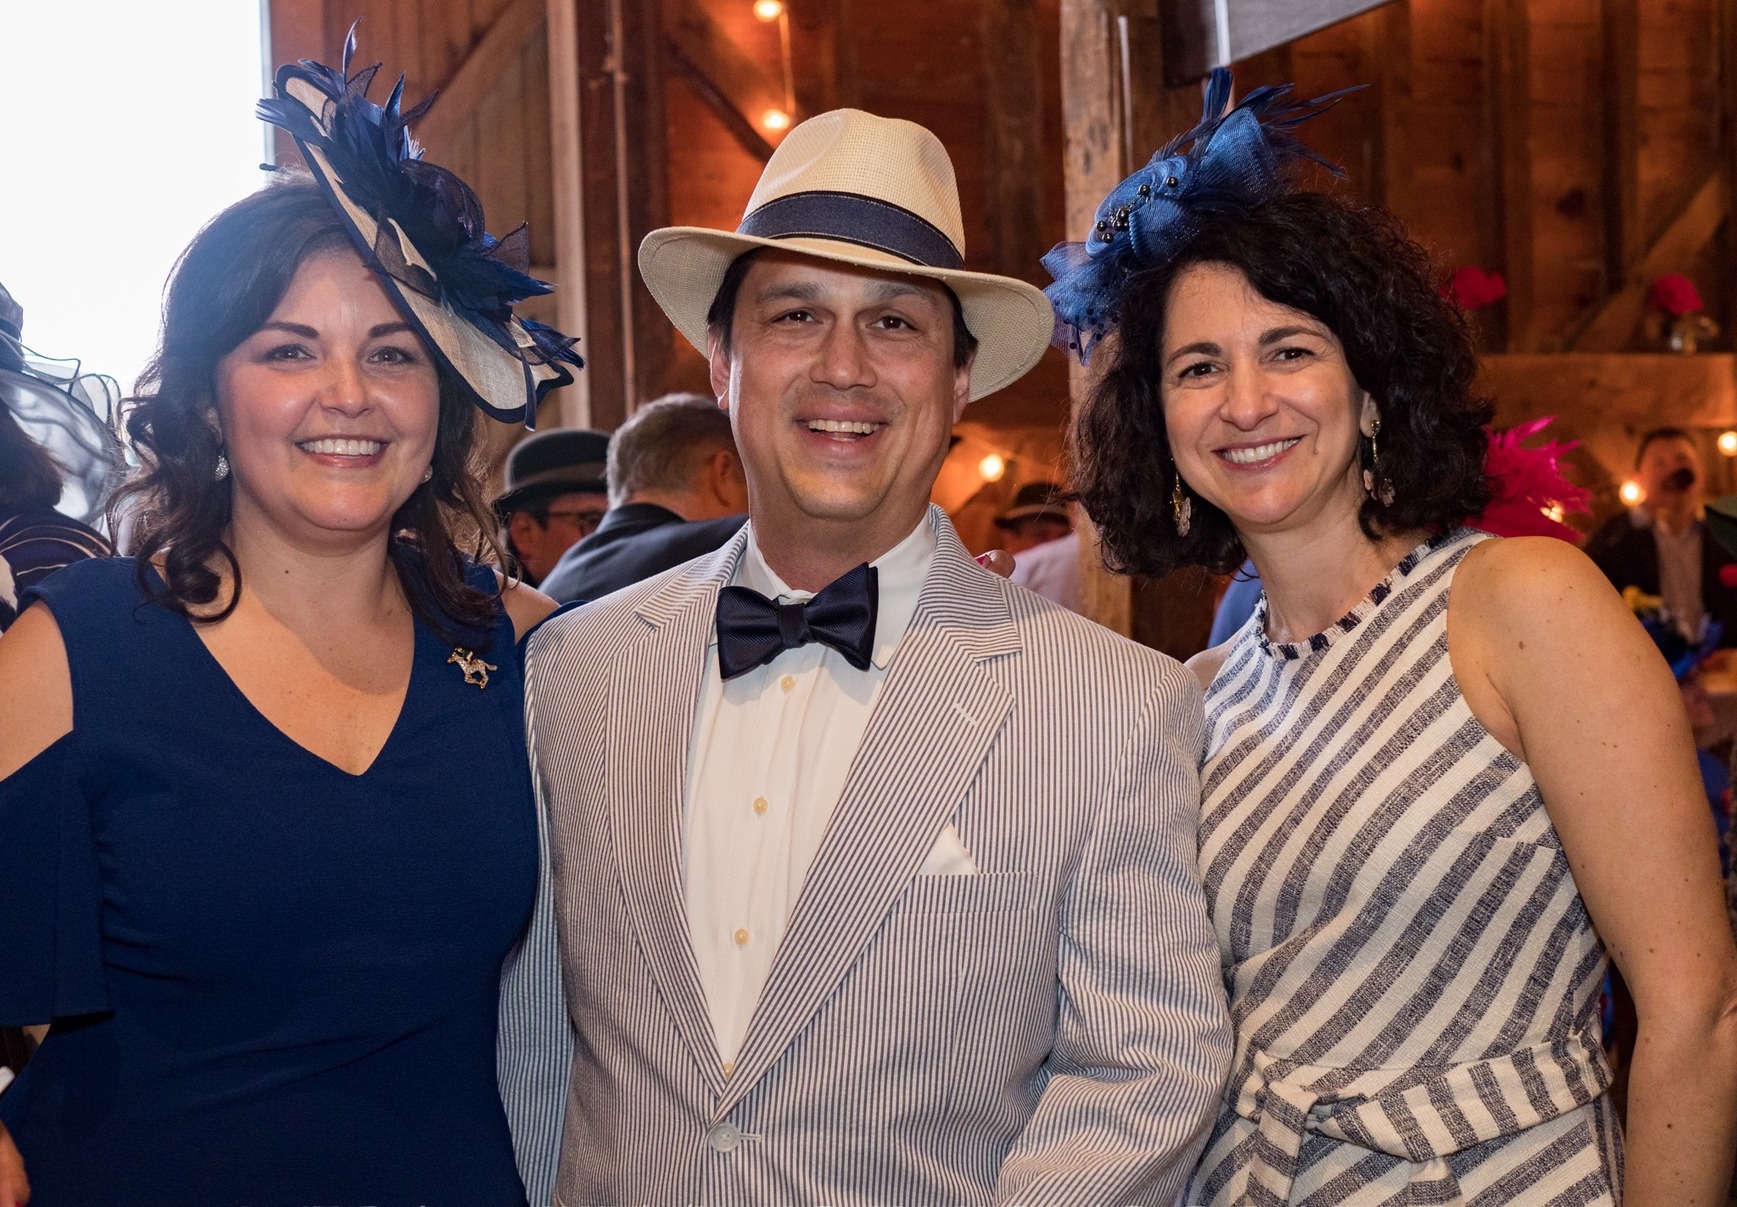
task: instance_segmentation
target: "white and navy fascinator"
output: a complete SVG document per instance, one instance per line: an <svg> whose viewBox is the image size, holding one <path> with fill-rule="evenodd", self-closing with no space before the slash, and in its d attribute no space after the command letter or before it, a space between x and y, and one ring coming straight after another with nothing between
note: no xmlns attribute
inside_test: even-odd
<svg viewBox="0 0 1737 1207"><path fill-rule="evenodd" d="M423 160L409 129L434 100L432 95L407 113L400 113L404 81L401 75L384 107L366 99L379 64L350 73L357 31L351 26L338 71L309 59L278 70L275 97L258 103L259 117L291 135L308 167L350 231L357 248L427 344L485 412L499 420L534 426L536 405L549 390L573 381L570 368L583 367L572 337L512 314L515 302L552 292L550 285L528 275L528 236L523 225L499 241L486 232L481 204L473 190L454 173Z"/></svg>
<svg viewBox="0 0 1737 1207"><path fill-rule="evenodd" d="M1087 361L1094 344L1117 325L1122 289L1130 273L1159 264L1212 214L1241 212L1285 190L1292 167L1310 160L1341 176L1342 172L1299 142L1290 131L1334 105L1351 87L1305 102L1291 98L1292 85L1257 88L1231 108L1232 74L1225 68L1215 68L1208 83L1201 122L1164 145L1148 163L1120 183L1097 208L1093 229L1084 243L1060 243L1042 259L1055 282L1045 289L1057 315L1055 342Z"/></svg>

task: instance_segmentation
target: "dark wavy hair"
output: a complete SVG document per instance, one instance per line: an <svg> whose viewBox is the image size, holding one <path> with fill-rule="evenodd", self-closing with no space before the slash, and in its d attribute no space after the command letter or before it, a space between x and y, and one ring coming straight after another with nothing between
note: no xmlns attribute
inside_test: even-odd
<svg viewBox="0 0 1737 1207"><path fill-rule="evenodd" d="M198 234L178 260L168 286L160 345L124 408L124 431L140 458L140 466L108 503L111 531L130 533L129 552L137 557L138 583L145 596L197 622L215 622L233 614L242 590L241 568L223 536L231 517L230 479L216 476L221 448L215 426L218 363L262 326L282 299L302 263L314 255L353 246L335 211L309 175L280 170L269 185L216 215ZM389 553L410 606L424 622L448 640L459 640L454 627L486 628L498 605L498 592L480 592L466 580L466 560L499 560L491 514L481 494L481 440L476 413L446 369L438 365L439 411L431 480L420 485L392 517ZM227 599L218 604L223 578L210 566L217 558L227 562L234 582ZM161 564L161 584L149 572L154 562Z"/></svg>
<svg viewBox="0 0 1737 1207"><path fill-rule="evenodd" d="M1481 512L1490 498L1484 467L1492 404L1473 393L1478 365L1464 314L1440 293L1428 255L1387 212L1317 193L1295 191L1243 212L1213 214L1161 264L1131 275L1119 301L1119 328L1105 344L1103 371L1075 418L1069 436L1074 491L1101 532L1105 562L1117 571L1156 577L1186 565L1229 574L1246 556L1241 542L1225 514L1192 492L1192 524L1186 538L1176 531L1171 501L1176 471L1167 438L1162 407L1163 335L1172 287L1183 270L1198 264L1222 264L1238 270L1265 299L1312 315L1338 337L1355 381L1373 397L1381 417L1379 456L1381 477L1394 488L1391 505L1369 496L1358 514L1364 535L1449 528ZM1360 455L1368 469L1369 447L1364 440Z"/></svg>

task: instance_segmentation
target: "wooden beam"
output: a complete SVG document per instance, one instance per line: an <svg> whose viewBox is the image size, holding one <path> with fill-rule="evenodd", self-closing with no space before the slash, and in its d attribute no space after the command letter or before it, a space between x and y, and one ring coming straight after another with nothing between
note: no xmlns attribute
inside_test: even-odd
<svg viewBox="0 0 1737 1207"><path fill-rule="evenodd" d="M431 158L439 163L441 150L454 140L465 123L469 122L509 65L518 58L525 45L547 19L545 0L509 0L485 33L477 40L440 88L434 106L424 115L414 131L416 139L431 150Z"/></svg>
<svg viewBox="0 0 1737 1207"><path fill-rule="evenodd" d="M1160 6L1165 36L1164 78L1173 86L1201 79L1215 66L1227 66L1378 6L1386 0L1234 0L1172 0Z"/></svg>
<svg viewBox="0 0 1737 1207"><path fill-rule="evenodd" d="M575 384L560 392L559 426L591 428L591 385L596 369L596 352L590 347L585 264L585 197L583 185L581 133L581 91L578 52L578 6L590 0L546 0L548 31L552 166L557 264L553 273L560 286L556 294L558 329L581 339L580 350L588 364L575 375Z"/></svg>
<svg viewBox="0 0 1737 1207"><path fill-rule="evenodd" d="M987 205L991 246L985 264L990 270L1010 277L1025 278L1040 270L1038 262L1045 251L1042 175L1044 153L1042 78L1039 61L1036 5L1034 0L983 0L980 13L983 76L984 148Z"/></svg>
<svg viewBox="0 0 1737 1207"><path fill-rule="evenodd" d="M1605 300L1571 341L1572 349L1581 352L1616 352L1626 348L1645 313L1651 281L1664 274L1686 270L1723 224L1729 209L1729 189L1724 165L1713 168L1691 198L1631 271L1628 285Z"/></svg>
<svg viewBox="0 0 1737 1207"><path fill-rule="evenodd" d="M755 121L768 109L785 109L784 85L750 57L719 27L699 0L664 0L663 30L673 66L724 121L744 147L763 160L770 155L770 145L760 134Z"/></svg>
<svg viewBox="0 0 1737 1207"><path fill-rule="evenodd" d="M1737 197L1737 0L1720 0L1717 12L1721 53L1719 65L1720 76L1718 93L1721 115L1719 133L1721 152L1718 163L1725 175L1727 198ZM1726 336L1737 347L1737 274L1732 270L1737 263L1737 223L1727 222L1724 227L1724 264L1726 305L1723 317Z"/></svg>
<svg viewBox="0 0 1737 1207"><path fill-rule="evenodd" d="M1601 0L1601 54L1603 63L1602 164L1606 293L1614 294L1626 287L1644 249L1644 237L1640 212L1639 69L1638 47L1641 25L1639 0Z"/></svg>
<svg viewBox="0 0 1737 1207"><path fill-rule="evenodd" d="M670 70L690 86L716 115L741 147L764 163L769 159L774 148L760 133L758 128L736 105L720 85L698 64L691 60L680 42L672 36L664 44Z"/></svg>
<svg viewBox="0 0 1737 1207"><path fill-rule="evenodd" d="M1091 228L1097 204L1127 173L1121 42L1117 13L1110 0L1061 0L1062 96L1065 127L1064 164L1067 236L1082 239ZM1132 587L1129 579L1107 573L1098 558L1094 536L1088 523L1082 539L1082 610L1086 616L1125 636L1132 633ZM1075 362L1070 364L1071 391L1076 409L1089 391L1091 383L1090 373Z"/></svg>
<svg viewBox="0 0 1737 1207"><path fill-rule="evenodd" d="M663 37L658 0L549 0L552 109L559 265L565 321L574 313L584 320L565 329L581 337L583 397L567 404L563 421L607 430L619 424L639 402L662 393L669 359L670 325L639 279L635 262L638 244L649 230L668 224L667 125L664 117L662 58Z"/></svg>
<svg viewBox="0 0 1737 1207"><path fill-rule="evenodd" d="M839 79L840 37L840 16L836 0L786 0L786 10L789 15L792 61L797 107L803 115L813 115L841 107Z"/></svg>
<svg viewBox="0 0 1737 1207"><path fill-rule="evenodd" d="M1412 188L1413 162L1409 147L1412 135L1412 53L1410 0L1399 0L1384 7L1365 23L1365 60L1374 66L1372 102L1376 113L1371 150L1371 181L1373 197L1404 222L1413 219Z"/></svg>
<svg viewBox="0 0 1737 1207"><path fill-rule="evenodd" d="M1201 101L1198 86L1162 87L1163 36L1154 0L1061 0L1062 98L1065 129L1064 168L1067 237L1080 240L1090 231L1097 206L1104 196L1171 136L1198 121ZM1101 565L1089 525L1081 542L1083 611L1090 618L1127 636L1134 632L1135 588L1132 579L1107 572ZM1070 361L1071 395L1077 408L1091 386L1091 374ZM1158 643L1180 647L1196 639L1184 634ZM1142 595L1170 590L1168 579L1144 589ZM1173 616L1186 616L1186 608L1171 609ZM1200 625L1199 641L1205 638L1206 627ZM1156 606L1149 598L1141 611ZM1146 639L1157 640L1143 627Z"/></svg>
<svg viewBox="0 0 1737 1207"><path fill-rule="evenodd" d="M1529 114L1530 94L1529 16L1526 0L1483 0L1488 142L1493 158L1491 212L1507 290L1505 310L1505 351L1513 352L1536 351L1533 327L1533 265L1531 156Z"/></svg>

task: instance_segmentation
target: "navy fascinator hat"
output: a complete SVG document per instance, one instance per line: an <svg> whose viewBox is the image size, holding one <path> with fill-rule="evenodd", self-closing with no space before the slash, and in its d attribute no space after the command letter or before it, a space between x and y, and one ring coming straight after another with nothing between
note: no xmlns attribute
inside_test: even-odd
<svg viewBox="0 0 1737 1207"><path fill-rule="evenodd" d="M350 232L355 246L420 335L479 407L496 419L534 426L536 405L549 390L573 381L570 368L583 367L572 337L512 314L515 302L552 292L552 286L528 275L528 236L523 225L499 241L486 232L481 204L473 190L454 173L425 161L408 128L430 107L432 95L407 113L400 113L404 80L401 76L383 107L366 99L379 64L349 74L357 38L354 24L346 39L341 70L308 60L278 70L275 97L258 103L259 117L291 135L311 172Z"/></svg>
<svg viewBox="0 0 1737 1207"><path fill-rule="evenodd" d="M1093 229L1084 243L1060 243L1042 259L1055 282L1044 290L1056 311L1056 343L1088 362L1092 346L1117 325L1122 288L1131 272L1159 265L1212 214L1242 212L1284 191L1291 168L1307 159L1339 175L1344 173L1297 141L1291 130L1323 112L1355 88L1348 88L1305 102L1291 98L1292 85L1256 88L1231 109L1232 74L1222 66L1211 73L1200 123L1168 142L1150 161L1119 184L1097 208Z"/></svg>

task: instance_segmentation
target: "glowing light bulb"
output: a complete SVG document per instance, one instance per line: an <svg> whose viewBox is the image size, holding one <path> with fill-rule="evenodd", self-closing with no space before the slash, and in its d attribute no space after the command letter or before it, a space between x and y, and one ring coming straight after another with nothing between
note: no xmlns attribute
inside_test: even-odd
<svg viewBox="0 0 1737 1207"><path fill-rule="evenodd" d="M983 458L979 463L978 468L981 477L988 482L998 481L1002 478L1006 470L1006 464L1004 458L997 454L991 453Z"/></svg>
<svg viewBox="0 0 1737 1207"><path fill-rule="evenodd" d="M1564 509L1560 503L1553 503L1542 508L1541 511L1546 518L1557 523L1563 523L1565 519Z"/></svg>
<svg viewBox="0 0 1737 1207"><path fill-rule="evenodd" d="M754 15L761 21L769 23L776 21L783 15L784 6L781 0L756 0L753 6Z"/></svg>
<svg viewBox="0 0 1737 1207"><path fill-rule="evenodd" d="M1624 482L1619 489L1619 497L1626 506L1636 506L1645 500L1646 493L1637 481L1630 480Z"/></svg>
<svg viewBox="0 0 1737 1207"><path fill-rule="evenodd" d="M773 108L766 111L761 115L760 121L762 126L769 131L781 131L786 129L790 126L791 120L789 114L780 109Z"/></svg>
<svg viewBox="0 0 1737 1207"><path fill-rule="evenodd" d="M1737 430L1727 430L1719 435L1716 442L1718 450L1725 456L1737 456Z"/></svg>

